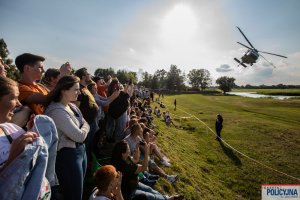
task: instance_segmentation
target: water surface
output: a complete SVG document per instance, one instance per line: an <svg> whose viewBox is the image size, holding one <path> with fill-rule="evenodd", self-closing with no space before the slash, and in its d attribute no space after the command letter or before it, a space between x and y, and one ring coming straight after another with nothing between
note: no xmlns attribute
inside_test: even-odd
<svg viewBox="0 0 300 200"><path fill-rule="evenodd" d="M291 96L275 95L271 95L259 94L255 92L227 92L227 94L240 96L254 98L269 98L280 99L280 100L292 98L296 97L300 97L298 96Z"/></svg>

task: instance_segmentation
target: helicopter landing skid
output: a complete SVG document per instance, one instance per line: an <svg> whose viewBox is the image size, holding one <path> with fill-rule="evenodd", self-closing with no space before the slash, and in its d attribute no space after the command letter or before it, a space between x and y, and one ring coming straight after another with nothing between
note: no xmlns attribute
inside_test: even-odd
<svg viewBox="0 0 300 200"><path fill-rule="evenodd" d="M244 63L240 62L241 61L236 58L234 58L235 61L239 63L240 64L237 66L241 65L246 68L247 67Z"/></svg>

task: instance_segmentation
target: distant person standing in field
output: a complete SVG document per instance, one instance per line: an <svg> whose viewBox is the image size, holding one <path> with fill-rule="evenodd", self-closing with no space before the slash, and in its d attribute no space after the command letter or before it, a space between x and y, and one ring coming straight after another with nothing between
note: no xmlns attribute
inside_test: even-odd
<svg viewBox="0 0 300 200"><path fill-rule="evenodd" d="M174 110L176 110L176 108L177 102L175 98L174 103Z"/></svg>
<svg viewBox="0 0 300 200"><path fill-rule="evenodd" d="M222 122L223 124L223 119L221 115L219 114L218 114L216 119L215 126L216 131L217 135L216 140L221 141L221 131L223 127Z"/></svg>

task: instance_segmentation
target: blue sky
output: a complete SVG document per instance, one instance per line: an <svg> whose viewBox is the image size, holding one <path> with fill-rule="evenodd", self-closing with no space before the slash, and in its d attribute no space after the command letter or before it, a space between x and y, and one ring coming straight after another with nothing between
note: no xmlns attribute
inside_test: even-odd
<svg viewBox="0 0 300 200"><path fill-rule="evenodd" d="M153 73L158 69L164 69L169 70L170 65L174 64L187 74L192 69L204 68L209 70L214 81L221 76L232 76L236 78L236 83L241 84L300 84L300 0L254 0L250 1L230 0L183 0L161 0L135 0L127 1L121 0L115 1L95 0L83 1L77 0L53 1L40 0L8 1L0 0L0 22L1 26L0 37L5 39L10 51L10 58L14 59L17 55L27 52L35 53L46 57L45 68L56 67L67 61L71 62L74 68L87 67L92 74L99 67L103 68L126 69L140 73L146 71ZM235 42L247 43L235 27L240 27L254 46L259 50L276 53L288 56L288 60L268 55L264 56L278 67L274 68L262 59L259 59L257 64L248 68L237 67L233 57L240 58L246 49Z"/></svg>

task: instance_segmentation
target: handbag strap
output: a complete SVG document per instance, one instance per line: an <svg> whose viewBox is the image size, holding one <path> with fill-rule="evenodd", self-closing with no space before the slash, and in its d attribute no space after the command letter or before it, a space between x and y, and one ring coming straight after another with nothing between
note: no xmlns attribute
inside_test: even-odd
<svg viewBox="0 0 300 200"><path fill-rule="evenodd" d="M3 131L9 142L11 144L13 141L12 137L7 133L6 129L2 126L0 126L0 127Z"/></svg>

